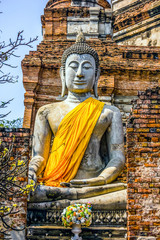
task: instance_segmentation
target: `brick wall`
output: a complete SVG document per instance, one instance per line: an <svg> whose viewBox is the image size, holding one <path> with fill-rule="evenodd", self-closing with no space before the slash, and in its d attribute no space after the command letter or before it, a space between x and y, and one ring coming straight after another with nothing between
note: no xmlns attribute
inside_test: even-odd
<svg viewBox="0 0 160 240"><path fill-rule="evenodd" d="M140 1L133 4L127 4L124 8L119 10L119 13L118 11L114 13L115 17L114 26L114 32L117 32L122 30L149 18L151 17L151 13L150 12L153 7L154 9L154 3L156 7L159 3L159 0L142 0L144 1Z"/></svg>
<svg viewBox="0 0 160 240"><path fill-rule="evenodd" d="M114 17L113 28L113 38L117 43L121 45L140 46L160 46L159 33L159 22L158 20L160 16L160 0L120 0L118 1L113 1L113 13Z"/></svg>
<svg viewBox="0 0 160 240"><path fill-rule="evenodd" d="M160 87L153 89L149 89L144 92L139 92L139 99L135 101L132 112L129 118L127 129L127 170L128 194L128 202L127 206L128 216L128 240L143 239L160 239L160 197L159 193L160 181Z"/></svg>
<svg viewBox="0 0 160 240"><path fill-rule="evenodd" d="M105 41L95 40L86 42L98 52L100 60L101 74L98 83L98 95L107 97L126 96L137 96L137 91L146 89L150 87L152 88L158 85L160 77L159 67L160 61L160 48L136 47L117 46L116 44ZM39 108L43 105L57 101L58 98L61 93L61 82L59 72L61 63L61 59L64 49L72 45L75 41L67 40L57 40L53 41L42 41L37 48L37 51L31 52L25 58L22 62L23 76L23 83L26 90L24 102L25 106L24 123L23 127L30 128L32 132L36 113ZM126 104L125 99L122 103Z"/></svg>
<svg viewBox="0 0 160 240"><path fill-rule="evenodd" d="M5 128L0 128L0 140L2 141L2 145L8 148L11 143L12 145L14 137L14 140L13 155L18 152L21 153L24 149L26 153L23 153L23 157L21 157L21 159L23 158L23 160L28 161L29 157L29 152L30 134L30 130L28 129L19 128L15 129ZM10 199L8 203L11 207L14 203L18 205L17 206L15 210L19 212L9 215L8 217L8 221L11 222L15 222L14 227L23 226L26 224L26 220L27 202L27 196L22 196L22 197ZM21 187L25 185L27 181L27 169L20 177L19 179L21 183ZM12 239L25 239L22 236L22 232L16 232L12 234L16 237L12 237ZM1 234L0 239L4 238ZM16 188L14 188L13 191L16 191ZM22 237L20 238L18 236L18 235ZM0 200L3 201L3 199ZM6 204L7 206L7 201Z"/></svg>

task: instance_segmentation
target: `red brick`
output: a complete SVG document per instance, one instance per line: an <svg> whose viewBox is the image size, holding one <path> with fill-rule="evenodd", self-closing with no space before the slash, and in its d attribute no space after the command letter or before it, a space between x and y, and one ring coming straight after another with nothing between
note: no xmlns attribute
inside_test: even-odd
<svg viewBox="0 0 160 240"><path fill-rule="evenodd" d="M131 113L130 118L134 124L133 123L134 140L131 137L133 133L127 132L127 164L128 172L127 176L128 184L128 191L127 189L128 197L127 209L129 213L130 213L128 217L128 240L130 240L135 237L135 240L140 236L142 231L144 236L156 236L156 233L158 230L159 223L158 210L156 207L159 202L160 175L159 172L160 146L159 139L160 141L160 125L158 119L160 119L160 114L159 110L153 108L156 107L157 109L158 104L155 105L156 102L152 100L149 105L150 109L147 110L144 101L151 99L153 99L152 90L149 90L149 95L146 90L143 95L139 95L140 101L135 102L135 107L132 108L135 113L144 113L137 116ZM137 128L137 124L140 124L140 128ZM159 97L154 95L155 99ZM130 170L130 165L132 167Z"/></svg>
<svg viewBox="0 0 160 240"><path fill-rule="evenodd" d="M152 140L152 142L158 142L160 140L156 137L153 137Z"/></svg>

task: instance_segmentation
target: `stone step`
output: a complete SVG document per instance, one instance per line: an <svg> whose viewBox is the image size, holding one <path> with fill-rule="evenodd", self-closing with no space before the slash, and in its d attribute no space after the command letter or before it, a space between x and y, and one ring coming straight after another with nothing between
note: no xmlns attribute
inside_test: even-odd
<svg viewBox="0 0 160 240"><path fill-rule="evenodd" d="M40 225L42 226L29 226L27 229L27 240L52 240L50 239L67 240L72 238L70 237L74 235L71 231L71 228L65 228L61 226L44 226ZM123 240L127 239L125 238L127 230L125 227L107 227L104 226L100 227L94 227L82 228L82 233L79 235L81 236L83 240L110 240L108 239L117 240Z"/></svg>
<svg viewBox="0 0 160 240"><path fill-rule="evenodd" d="M44 237L33 236L31 237L27 237L27 240L71 240L71 236L69 237L61 237L57 236L59 237L54 237L50 236ZM84 238L83 236L83 240L92 240L90 239L99 240L126 240L126 238L118 238L120 237L116 238L94 238L96 237L92 238Z"/></svg>

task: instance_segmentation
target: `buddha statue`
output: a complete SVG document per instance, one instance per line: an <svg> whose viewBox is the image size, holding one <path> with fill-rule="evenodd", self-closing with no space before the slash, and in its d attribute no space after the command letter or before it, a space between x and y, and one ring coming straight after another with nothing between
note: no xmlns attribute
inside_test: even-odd
<svg viewBox="0 0 160 240"><path fill-rule="evenodd" d="M99 60L97 52L89 46L86 42L82 31L79 31L77 38L76 43L64 51L62 58L62 65L60 70L60 74L62 82L62 96L64 97L67 91L67 98L63 101L50 104L41 107L37 112L34 129L32 158L29 164L29 182L34 180L36 187L35 191L31 194L30 201L36 202L59 201L65 201L85 203L89 201L93 204L99 201L106 204L109 209L110 206L115 207L119 203L124 206L126 202L126 184L115 181L123 169L125 161L123 141L123 133L121 115L119 109L114 106L108 105L97 100L97 85L100 72ZM52 135L54 137L52 148L51 143ZM93 89L94 97L90 96Z"/></svg>

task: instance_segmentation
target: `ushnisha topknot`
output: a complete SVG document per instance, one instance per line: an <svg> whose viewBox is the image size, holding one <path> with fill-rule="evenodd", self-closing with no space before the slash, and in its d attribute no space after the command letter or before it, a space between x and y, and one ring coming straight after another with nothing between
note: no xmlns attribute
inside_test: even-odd
<svg viewBox="0 0 160 240"><path fill-rule="evenodd" d="M67 59L69 55L74 54L89 54L95 59L96 67L96 73L97 75L97 71L99 67L99 58L97 52L86 43L84 35L81 29L80 29L77 35L76 39L76 43L70 47L65 50L62 56L62 58L61 62L64 74L65 76L65 65L66 59Z"/></svg>

